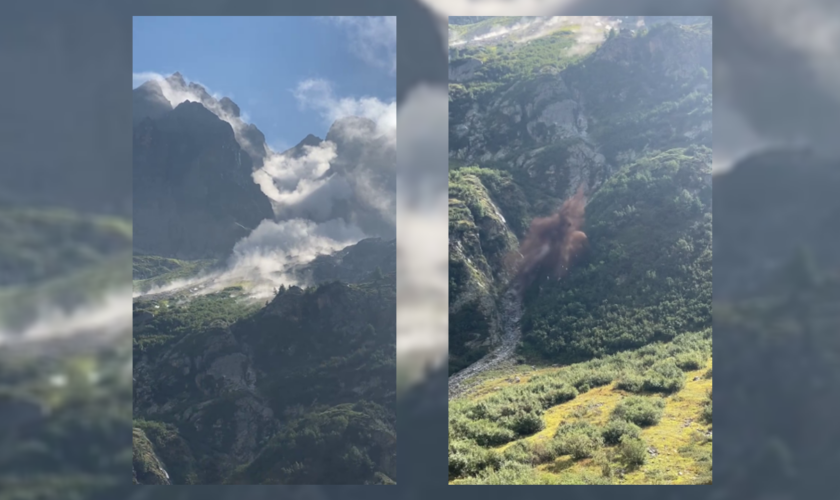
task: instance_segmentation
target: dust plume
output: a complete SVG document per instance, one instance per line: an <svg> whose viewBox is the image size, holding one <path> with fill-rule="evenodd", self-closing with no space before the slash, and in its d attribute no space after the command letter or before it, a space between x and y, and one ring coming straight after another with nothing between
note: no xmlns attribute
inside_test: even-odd
<svg viewBox="0 0 840 500"><path fill-rule="evenodd" d="M519 255L515 254L515 273L512 283L521 293L537 279L543 276L559 279L563 277L574 262L586 250L588 243L587 236L580 230L583 226L586 201L583 185L575 195L565 201L558 211L550 216L534 219L526 237L520 246Z"/></svg>

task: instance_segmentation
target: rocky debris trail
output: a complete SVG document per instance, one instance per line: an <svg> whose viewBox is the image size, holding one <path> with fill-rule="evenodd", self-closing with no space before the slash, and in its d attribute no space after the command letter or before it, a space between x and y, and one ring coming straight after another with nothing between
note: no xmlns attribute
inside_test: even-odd
<svg viewBox="0 0 840 500"><path fill-rule="evenodd" d="M520 326L519 322L522 314L521 301L517 292L512 286L502 297L502 325L503 331L501 344L490 353L466 368L449 377L449 400L455 399L472 385L468 380L488 370L495 368L512 357L521 336Z"/></svg>

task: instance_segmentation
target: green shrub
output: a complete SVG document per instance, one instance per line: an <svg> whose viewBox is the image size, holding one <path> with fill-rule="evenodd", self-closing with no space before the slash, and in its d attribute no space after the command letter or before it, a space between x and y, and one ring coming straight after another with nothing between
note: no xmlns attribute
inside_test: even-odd
<svg viewBox="0 0 840 500"><path fill-rule="evenodd" d="M622 376L617 383L616 387L621 390L636 393L641 392L644 384L644 378L636 373L629 373Z"/></svg>
<svg viewBox="0 0 840 500"><path fill-rule="evenodd" d="M619 455L622 461L629 467L637 467L643 465L647 458L647 452L645 443L640 439L627 436L622 436L618 449Z"/></svg>
<svg viewBox="0 0 840 500"><path fill-rule="evenodd" d="M703 377L706 379L712 379L712 374L713 370L711 366L704 374Z"/></svg>
<svg viewBox="0 0 840 500"><path fill-rule="evenodd" d="M602 434L605 444L610 445L618 445L624 436L628 436L634 438L639 438L641 430L637 425L622 419L613 419L606 424L602 430Z"/></svg>
<svg viewBox="0 0 840 500"><path fill-rule="evenodd" d="M465 425L464 434L468 437L475 441L478 445L488 447L498 446L510 442L516 438L516 433L512 430L493 423L487 420L479 420L477 421L467 421Z"/></svg>
<svg viewBox="0 0 840 500"><path fill-rule="evenodd" d="M557 458L561 454L556 440L549 440L545 441L541 440L542 441L534 441L529 443L533 464L540 464L550 462Z"/></svg>
<svg viewBox="0 0 840 500"><path fill-rule="evenodd" d="M580 421L569 424L560 425L555 435L555 441L558 453L561 455L571 455L573 459L577 460L590 457L603 445L603 439L598 429L587 422Z"/></svg>
<svg viewBox="0 0 840 500"><path fill-rule="evenodd" d="M536 469L528 465L515 462L506 462L498 469L487 468L476 477L469 478L459 483L467 485L537 485L560 484L558 478L546 474L542 474Z"/></svg>
<svg viewBox="0 0 840 500"><path fill-rule="evenodd" d="M670 393L677 392L683 388L685 384L685 376L683 372L677 365L676 359L669 358L664 360L657 362L645 373L643 386L642 389L647 392Z"/></svg>
<svg viewBox="0 0 840 500"><path fill-rule="evenodd" d="M641 427L651 426L656 424L660 421L665 405L665 400L658 398L639 396L631 396L624 399L618 404L613 412L613 418L625 420Z"/></svg>
<svg viewBox="0 0 840 500"><path fill-rule="evenodd" d="M615 372L612 370L601 368L594 368L585 371L578 376L573 385L581 392L588 392L582 389L582 387L587 386L590 388L600 387L610 384L615 378Z"/></svg>
<svg viewBox="0 0 840 500"><path fill-rule="evenodd" d="M681 370L686 371L700 370L705 364L706 358L701 352L695 351L696 352L683 353L676 356L675 360L676 364Z"/></svg>
<svg viewBox="0 0 840 500"><path fill-rule="evenodd" d="M578 396L579 392L577 389L563 382L541 382L531 387L531 391L537 395L541 404L544 409L550 408L572 400Z"/></svg>
<svg viewBox="0 0 840 500"><path fill-rule="evenodd" d="M473 476L488 468L495 469L499 468L501 464L501 458L498 453L482 448L474 443L466 440L454 441L449 443L449 476L450 480L456 478L466 476Z"/></svg>
<svg viewBox="0 0 840 500"><path fill-rule="evenodd" d="M529 443L523 441L519 441L505 449L502 455L503 460L513 462L524 464L532 464L533 460Z"/></svg>
<svg viewBox="0 0 840 500"><path fill-rule="evenodd" d="M541 416L534 413L527 413L523 411L519 411L514 415L510 417L505 426L509 428L514 432L521 436L531 435L545 429L545 424Z"/></svg>
<svg viewBox="0 0 840 500"><path fill-rule="evenodd" d="M712 424L712 392L710 389L707 394L708 396L707 401L703 407L702 416L703 420L708 423Z"/></svg>

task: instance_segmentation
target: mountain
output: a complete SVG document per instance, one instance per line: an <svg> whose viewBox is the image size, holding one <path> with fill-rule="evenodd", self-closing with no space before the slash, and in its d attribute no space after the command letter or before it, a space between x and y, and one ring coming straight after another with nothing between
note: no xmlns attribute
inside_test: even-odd
<svg viewBox="0 0 840 500"><path fill-rule="evenodd" d="M177 258L217 258L229 255L235 243L245 236L263 220L273 218L273 210L269 201L251 177L254 168L251 157L240 147L231 126L198 102L185 101L154 119L146 115L135 127L133 159L134 185L134 244L135 252ZM134 92L150 93L141 86ZM143 85L154 86L155 81Z"/></svg>
<svg viewBox="0 0 840 500"><path fill-rule="evenodd" d="M712 47L710 18L693 19L500 17L450 26L449 326L450 418L450 481L459 484L705 484L711 481L712 131ZM521 274L520 260L554 258L553 251L568 252L572 227L586 238L571 260L533 264L545 273ZM667 472L675 462L659 455L661 429L675 427L685 469L681 475ZM580 207L580 219L571 216L568 207ZM635 418L636 411L652 415L649 421Z"/></svg>
<svg viewBox="0 0 840 500"><path fill-rule="evenodd" d="M243 308L230 290L194 299L187 307L164 301L135 301L135 426L147 435L155 454L149 453L142 469L155 470L154 458L159 456L174 484L264 483L287 484L387 484L396 479L395 408L396 276L392 274L376 276L360 284L347 284L336 281L309 288L285 287L263 308Z"/></svg>

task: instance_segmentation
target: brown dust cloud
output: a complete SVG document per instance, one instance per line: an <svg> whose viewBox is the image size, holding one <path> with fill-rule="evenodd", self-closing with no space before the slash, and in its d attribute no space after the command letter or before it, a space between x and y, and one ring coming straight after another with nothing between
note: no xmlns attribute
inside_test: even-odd
<svg viewBox="0 0 840 500"><path fill-rule="evenodd" d="M536 280L545 277L556 279L562 278L588 247L587 235L582 230L584 222L586 199L582 185L574 196L566 200L558 210L550 216L537 218L532 221L529 231L512 260L514 275L511 284L522 293Z"/></svg>

